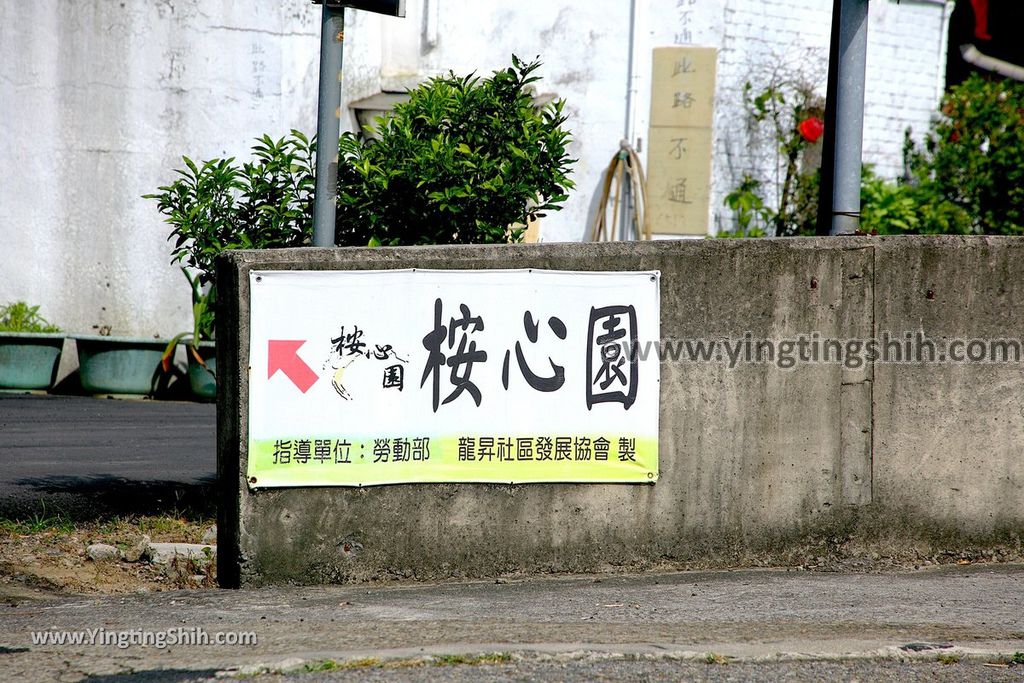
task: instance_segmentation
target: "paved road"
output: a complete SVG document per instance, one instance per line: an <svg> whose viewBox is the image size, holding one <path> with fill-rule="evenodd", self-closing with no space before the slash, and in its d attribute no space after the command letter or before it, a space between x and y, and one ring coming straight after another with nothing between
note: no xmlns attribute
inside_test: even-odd
<svg viewBox="0 0 1024 683"><path fill-rule="evenodd" d="M981 667L1024 650L1024 565L981 565L878 575L763 570L557 578L421 585L284 588L249 591L186 591L102 597L63 597L20 601L11 594L0 608L0 668L9 680L93 680L206 681L222 670L247 675L267 670L296 671L330 659L347 668L312 678L288 674L287 680L495 680L592 680L596 678L734 680L760 679L811 680L855 679L865 680L938 677L942 680L1021 680L1024 670ZM42 630L77 631L103 627L107 632L201 628L213 638L217 632L255 632L256 646L141 647L32 645L31 632ZM505 653L497 664L469 665L482 653ZM920 660L919 668L903 669L899 661ZM956 664L934 667L940 656Z"/></svg>
<svg viewBox="0 0 1024 683"><path fill-rule="evenodd" d="M205 495L215 475L216 407L212 404L170 401L102 399L76 396L43 396L0 394L0 515L22 515L39 510L44 503L49 511L62 510L78 517L132 511L162 511L208 505Z"/></svg>

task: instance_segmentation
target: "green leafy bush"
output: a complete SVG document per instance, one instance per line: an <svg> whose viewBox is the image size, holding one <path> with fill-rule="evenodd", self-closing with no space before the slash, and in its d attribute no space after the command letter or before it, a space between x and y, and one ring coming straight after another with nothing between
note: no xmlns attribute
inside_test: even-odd
<svg viewBox="0 0 1024 683"><path fill-rule="evenodd" d="M731 232L723 232L718 235L723 238L742 237L765 237L773 226L776 214L770 207L766 206L761 195L761 183L750 175L745 174L739 186L726 195L723 203L735 213L736 225L736 230Z"/></svg>
<svg viewBox="0 0 1024 683"><path fill-rule="evenodd" d="M267 135L257 139L252 148L254 159L239 166L233 158L216 158L198 164L183 156L185 169L176 169L179 179L144 197L158 201L158 208L172 228L168 239L173 241L172 262L183 263L196 274L192 277L186 268L182 269L189 282L192 293L194 328L191 337L193 343L213 338L216 291L214 263L216 256L226 249L258 249L300 246L311 241L315 146L301 132L293 130L290 135L275 141Z"/></svg>
<svg viewBox="0 0 1024 683"><path fill-rule="evenodd" d="M988 81L974 74L965 82L951 89L944 98L940 108L941 116L932 126L922 147L907 143L905 155L910 174L910 183L931 194L949 201L970 217L970 231L992 234L1024 234L1024 83L1009 81ZM963 228L958 217L950 222L953 231L960 232ZM938 219L948 219L950 213L946 210Z"/></svg>
<svg viewBox="0 0 1024 683"><path fill-rule="evenodd" d="M233 158L208 160L198 165L187 157L182 157L186 168L175 171L180 177L170 185L158 188L160 192L143 196L158 201L158 208L172 228L169 239L173 241L172 262L183 263L197 273L201 284L213 283L214 276L214 258L225 249L255 249L300 246L311 241L314 147L303 133L293 130L290 135L275 141L267 135L258 138L252 148L254 160L238 166Z"/></svg>
<svg viewBox="0 0 1024 683"><path fill-rule="evenodd" d="M966 234L972 232L970 215L962 208L936 192L935 187L929 184L918 186L912 185L900 180L887 180L876 175L870 166L865 165L862 174L861 199L861 231L890 235L901 234L946 234L955 233Z"/></svg>
<svg viewBox="0 0 1024 683"><path fill-rule="evenodd" d="M31 306L22 300L0 307L0 332L33 333L52 333L61 332L58 327L51 324L38 314L40 306Z"/></svg>
<svg viewBox="0 0 1024 683"><path fill-rule="evenodd" d="M573 185L568 175L573 162L566 150L571 135L562 127L566 120L561 99L537 108L528 90L537 80L538 61L527 64L513 56L513 64L485 79L452 75L431 79L409 93L409 100L378 121L375 141L365 141L350 132L343 135L340 142L338 204L336 243L340 245L398 245L507 242L520 240L523 225L547 211L559 209Z"/></svg>
<svg viewBox="0 0 1024 683"><path fill-rule="evenodd" d="M518 242L527 221L559 208L573 184L567 175L574 161L568 155L569 133L561 127L566 121L561 100L537 107L529 92L540 62L525 63L513 56L513 65L482 80L471 76L435 78L409 92L409 102L397 105L392 113L378 121L377 140L367 140L348 132L339 140L339 156L336 245L345 246ZM153 199L171 227L172 263L182 263L193 293L194 331L174 338L211 339L216 291L214 260L226 249L257 249L304 246L312 241L316 143L296 130L276 141L265 134L254 142L253 160L239 166L233 158L215 158L198 164L183 156L185 168L176 170L180 178L144 198Z"/></svg>

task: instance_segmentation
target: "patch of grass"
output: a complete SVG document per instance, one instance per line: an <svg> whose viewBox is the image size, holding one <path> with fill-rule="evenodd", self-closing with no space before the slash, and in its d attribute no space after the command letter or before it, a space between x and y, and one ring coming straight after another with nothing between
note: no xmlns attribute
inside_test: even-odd
<svg viewBox="0 0 1024 683"><path fill-rule="evenodd" d="M0 533L9 536L25 536L49 533L64 534L71 534L75 528L74 523L60 514L50 515L44 511L22 519L10 519L4 518L0 519Z"/></svg>
<svg viewBox="0 0 1024 683"><path fill-rule="evenodd" d="M1015 665L1024 665L1024 652L1016 652L1010 657L1009 663Z"/></svg>
<svg viewBox="0 0 1024 683"><path fill-rule="evenodd" d="M193 535L196 525L181 517L161 516L157 517L141 517L135 523L140 533L150 535L151 537L166 536L189 537Z"/></svg>
<svg viewBox="0 0 1024 683"><path fill-rule="evenodd" d="M438 655L433 658L433 663L438 666L470 665L468 666L488 665L505 664L512 661L512 656L507 653L489 653L477 655Z"/></svg>
<svg viewBox="0 0 1024 683"><path fill-rule="evenodd" d="M424 666L429 662L423 658L414 658L412 659L407 659L391 660L383 663L381 666L386 669L404 669L415 668Z"/></svg>
<svg viewBox="0 0 1024 683"><path fill-rule="evenodd" d="M708 652L704 657L704 661L706 664L729 665L730 658L727 656L711 652Z"/></svg>
<svg viewBox="0 0 1024 683"><path fill-rule="evenodd" d="M374 657L366 657L339 661L335 660L324 660L309 662L296 669L282 673L314 673L336 671L368 669L372 668L389 669L404 669L424 666L429 661L423 658L384 660Z"/></svg>
<svg viewBox="0 0 1024 683"><path fill-rule="evenodd" d="M952 665L957 664L962 660L961 655L953 653L947 653L943 654L939 654L937 658L938 662L944 665Z"/></svg>
<svg viewBox="0 0 1024 683"><path fill-rule="evenodd" d="M321 660L323 661L309 662L303 665L301 671L305 673L309 673L331 671L341 668L337 661L331 660Z"/></svg>
<svg viewBox="0 0 1024 683"><path fill-rule="evenodd" d="M145 516L120 516L107 519L101 522L87 523L80 523L74 526L83 534L117 541L128 542L143 534L150 536L154 542L185 542L198 543L206 529L214 523L214 519L204 519L190 520L178 515L147 515Z"/></svg>

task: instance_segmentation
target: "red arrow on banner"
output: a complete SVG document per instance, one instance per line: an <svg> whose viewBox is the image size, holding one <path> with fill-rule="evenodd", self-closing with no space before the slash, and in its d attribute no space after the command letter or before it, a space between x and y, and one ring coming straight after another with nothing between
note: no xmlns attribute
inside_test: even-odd
<svg viewBox="0 0 1024 683"><path fill-rule="evenodd" d="M317 381L318 376L297 354L298 349L304 344L305 340L268 340L268 380L279 370L283 372L302 393L306 393Z"/></svg>

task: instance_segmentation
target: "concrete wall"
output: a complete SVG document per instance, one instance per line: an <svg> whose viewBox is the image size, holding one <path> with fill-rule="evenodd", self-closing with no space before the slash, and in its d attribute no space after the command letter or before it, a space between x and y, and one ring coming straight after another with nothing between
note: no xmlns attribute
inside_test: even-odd
<svg viewBox="0 0 1024 683"><path fill-rule="evenodd" d="M361 580L366 578L484 576L510 571L586 571L730 557L733 552L781 546L827 529L882 529L904 542L943 534L978 540L1024 531L1024 408L1020 365L868 365L854 370L835 364L804 364L788 371L773 365L664 361L661 372L660 479L656 485L403 485L358 489L316 488L249 491L246 484L247 310L249 269L544 268L567 270L660 270L662 341L701 338L787 338L818 332L823 338L864 339L888 332L921 331L933 337L1020 337L1024 284L1024 240L1009 238L810 238L498 247L313 250L231 253L221 263L219 451L221 579L226 585ZM339 550L345 540L358 553Z"/></svg>

